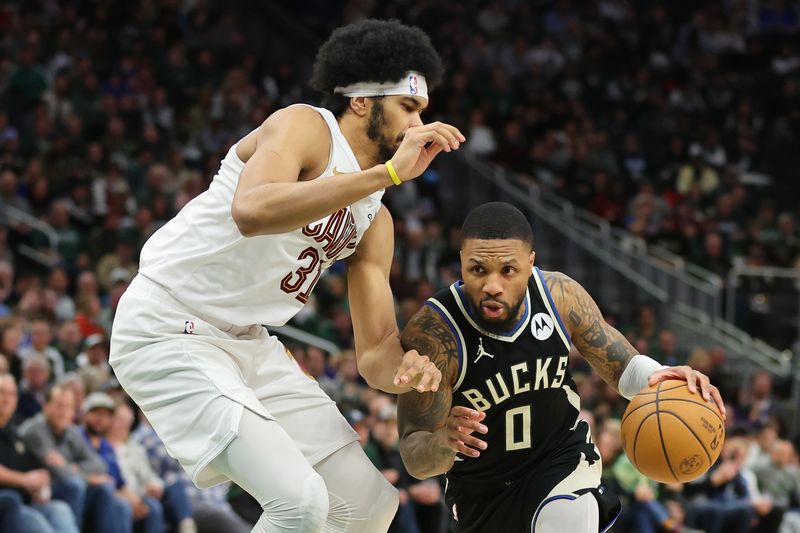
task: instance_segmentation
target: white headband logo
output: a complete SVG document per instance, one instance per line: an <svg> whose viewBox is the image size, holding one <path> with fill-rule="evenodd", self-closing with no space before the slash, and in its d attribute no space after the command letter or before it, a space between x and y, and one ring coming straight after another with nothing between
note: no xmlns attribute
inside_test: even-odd
<svg viewBox="0 0 800 533"><path fill-rule="evenodd" d="M427 83L425 78L421 73L414 71L409 71L402 79L396 82L361 82L342 87L336 87L333 92L348 97L361 97L384 96L398 95L415 96L419 96L427 100L428 96Z"/></svg>

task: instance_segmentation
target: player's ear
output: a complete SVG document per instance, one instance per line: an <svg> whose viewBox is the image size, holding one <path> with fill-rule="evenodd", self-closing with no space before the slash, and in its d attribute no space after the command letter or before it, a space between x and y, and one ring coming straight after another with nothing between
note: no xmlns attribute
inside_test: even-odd
<svg viewBox="0 0 800 533"><path fill-rule="evenodd" d="M353 113L357 116L362 117L366 116L368 112L368 102L367 97L351 97L350 100L350 108Z"/></svg>
<svg viewBox="0 0 800 533"><path fill-rule="evenodd" d="M534 251L531 251L529 259L530 260L531 272L532 274L535 261L535 255L536 255Z"/></svg>

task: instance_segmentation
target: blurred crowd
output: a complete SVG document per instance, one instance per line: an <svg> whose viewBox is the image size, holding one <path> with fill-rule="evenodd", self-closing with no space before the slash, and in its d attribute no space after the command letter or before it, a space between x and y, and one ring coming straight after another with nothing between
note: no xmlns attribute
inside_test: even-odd
<svg viewBox="0 0 800 533"><path fill-rule="evenodd" d="M487 2L347 2L348 6L371 6L364 12L370 16L397 17L426 29L449 69L443 87L433 96L431 110L461 124L468 131L466 149L517 171L532 186L556 192L593 213L649 241L666 247L724 278L735 258L749 265L800 266L800 207L791 150L800 140L800 79L797 31L800 11L797 1L632 2L623 0L530 2L495 0ZM364 13L344 10L345 17Z"/></svg>
<svg viewBox="0 0 800 533"><path fill-rule="evenodd" d="M108 364L108 338L117 302L137 271L138 253L145 240L207 186L227 148L277 108L303 96L301 68L267 63L249 44L229 6L207 1L152 0L139 2L4 1L0 15L0 465L0 531L248 531L262 510L235 485L197 491L118 385ZM560 193L602 217L678 252L723 276L736 256L750 264L794 265L798 256L797 202L785 194L799 119L796 49L797 5L787 2L690 2L472 2L366 1L281 3L319 36L357 16L395 16L425 28L445 58L449 74L429 113L456 122L468 132L468 150L517 171L528 184ZM797 442L791 442L787 385L758 372L745 384L729 376L723 349L678 351L674 332L664 328L652 307L644 305L630 324L615 323L639 349L667 364L688 363L710 375L730 404L729 438L723 461L707 476L687 486L656 486L640 476L620 452L619 419L626 404L576 356L571 367L606 467L606 481L626 498L626 511L615 531L728 531L796 531L798 498ZM334 264L293 324L335 343L343 350L335 354L287 340L297 361L337 401L372 461L402 493L394 532L446 532L449 515L442 502L443 480L413 480L399 461L395 399L367 388L357 373L343 266ZM443 215L435 169L418 180L388 192L385 199L395 214L396 246L391 278L401 327L431 294L458 279L458 228Z"/></svg>

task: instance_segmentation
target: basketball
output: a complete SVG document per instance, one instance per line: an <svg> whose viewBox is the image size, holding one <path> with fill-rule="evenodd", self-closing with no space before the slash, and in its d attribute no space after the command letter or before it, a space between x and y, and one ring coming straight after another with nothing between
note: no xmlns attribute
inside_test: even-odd
<svg viewBox="0 0 800 533"><path fill-rule="evenodd" d="M713 465L721 452L725 434L724 424L718 409L713 401L706 402L701 395L699 386L696 394L690 392L684 380L666 380L652 387L645 388L634 397L626 409L621 424L622 442L624 450L631 462L641 473L654 480L662 483L687 482L699 477Z"/></svg>

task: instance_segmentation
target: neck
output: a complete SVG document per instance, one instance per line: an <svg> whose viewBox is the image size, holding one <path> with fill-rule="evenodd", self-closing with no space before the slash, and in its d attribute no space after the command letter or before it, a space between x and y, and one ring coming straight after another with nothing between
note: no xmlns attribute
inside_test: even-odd
<svg viewBox="0 0 800 533"><path fill-rule="evenodd" d="M374 142L369 139L361 120L353 112L345 112L338 122L341 130L350 147L354 154L359 165L363 169L367 169L383 162L378 160L377 147Z"/></svg>

